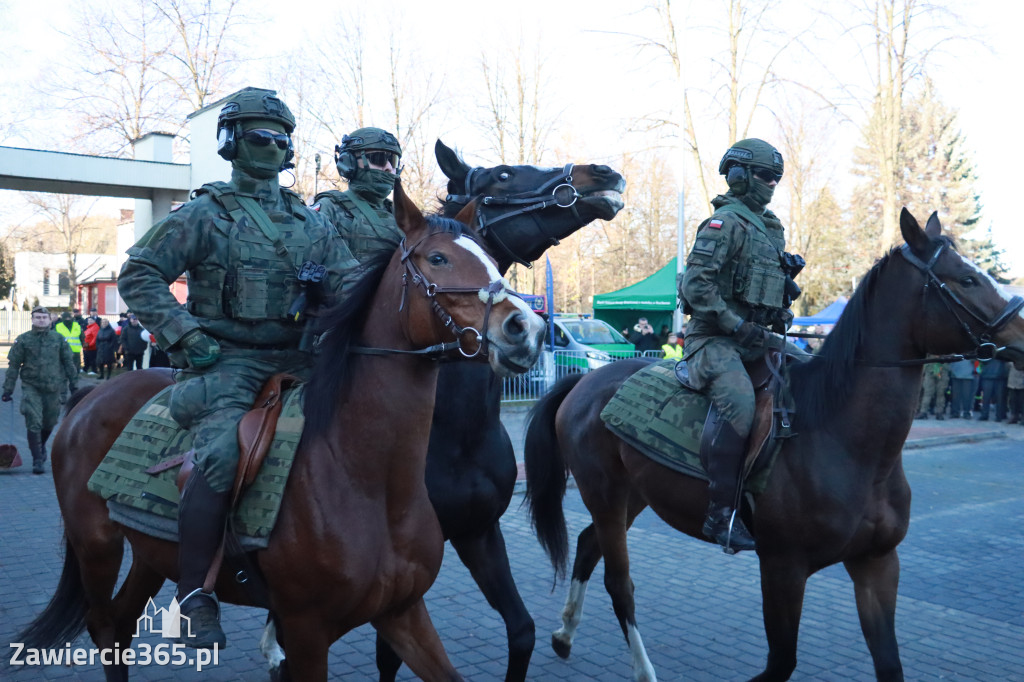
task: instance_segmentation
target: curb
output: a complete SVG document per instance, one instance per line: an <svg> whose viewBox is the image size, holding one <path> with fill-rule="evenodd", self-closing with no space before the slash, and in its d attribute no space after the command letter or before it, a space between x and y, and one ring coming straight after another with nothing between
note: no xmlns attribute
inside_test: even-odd
<svg viewBox="0 0 1024 682"><path fill-rule="evenodd" d="M954 435L929 437L912 440L908 440L904 445L903 450L921 449L929 447L959 443L967 443L1002 438L1008 438L1007 433L1000 431L983 431L985 432L969 433Z"/></svg>

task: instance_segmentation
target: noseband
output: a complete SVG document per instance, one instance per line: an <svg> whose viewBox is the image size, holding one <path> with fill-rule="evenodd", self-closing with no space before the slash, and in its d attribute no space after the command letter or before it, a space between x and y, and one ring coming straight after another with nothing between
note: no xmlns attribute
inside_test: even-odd
<svg viewBox="0 0 1024 682"><path fill-rule="evenodd" d="M543 210L553 206L569 209L581 228L585 223L579 214L575 204L581 196L574 186L572 172L575 164L567 163L559 175L547 181L532 191L503 196L486 195L479 198L480 204L476 212L477 220L476 228L482 236L488 237L488 230L495 224L526 213ZM445 201L465 205L475 198L471 188L474 173L485 170L481 167L476 167L468 171L464 181L464 194L448 194ZM516 254L498 240L499 244L514 261L529 266L529 262ZM504 207L510 210L489 217L485 215L485 207ZM558 243L558 239L553 239L553 245Z"/></svg>
<svg viewBox="0 0 1024 682"><path fill-rule="evenodd" d="M430 302L431 308L445 327L457 337L455 342L441 343L418 350L407 350L358 347L351 350L355 353L374 355L405 354L419 355L436 358L456 349L465 358L488 357L488 348L487 327L493 304L502 300L508 295L514 293L507 289L501 279L490 282L487 287L444 287L430 281L413 261L411 257L420 244L435 233L431 233L422 238L412 246L407 248L405 238L400 245L401 254L400 258L405 270L402 276L402 295L398 311L404 310L410 282L414 287L418 287ZM436 294L476 294L482 297L485 292L487 296L482 332L472 327L463 327L457 324L452 315L437 301ZM475 336L476 350L468 354L462 345L463 336L471 331Z"/></svg>
<svg viewBox="0 0 1024 682"><path fill-rule="evenodd" d="M949 244L942 243L927 262L916 257L905 243L901 248L901 256L927 276L922 296L927 297L928 293L933 290L939 294L939 299L956 320L965 334L975 346L975 350L964 354L956 354L886 363L877 363L877 366L910 366L927 364L956 362L965 359L977 359L984 362L994 359L1001 349L991 339L1012 320L1024 306L1024 298L1016 295L1006 304L1001 312L990 320L986 320L965 304L934 272L934 266ZM969 323L961 316L960 312L968 314L981 329L980 333L976 334Z"/></svg>

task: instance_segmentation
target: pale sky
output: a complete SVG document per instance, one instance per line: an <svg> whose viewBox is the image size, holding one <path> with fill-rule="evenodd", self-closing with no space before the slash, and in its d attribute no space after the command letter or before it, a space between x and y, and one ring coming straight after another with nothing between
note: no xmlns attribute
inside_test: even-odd
<svg viewBox="0 0 1024 682"><path fill-rule="evenodd" d="M624 121L653 111L674 92L665 70L613 32L654 34L654 13L638 11L645 3L622 0L525 0L493 2L485 0L377 0L359 5L371 22L400 21L410 38L405 46L459 94L460 106L476 106L484 96L477 66L483 46L497 44L514 34L541 35L554 74L552 86L564 103L558 133L576 161L612 161L638 139L623 134ZM1020 155L1016 141L1023 98L1019 86L1024 50L1018 27L1024 24L1024 5L999 0L948 3L964 14L963 37L944 44L928 68L946 105L960 110L960 124L974 156L984 208L982 226L990 226L1015 276L1024 276L1024 231L1017 227ZM57 0L0 0L0 34L0 56L8 66L0 77L9 111L33 107L33 83L41 81L53 56L60 53L64 38L56 31L70 28L69 2ZM814 86L826 88L838 80L864 91L869 73L856 43L841 36L810 0L779 0L770 4L769 21L788 32L809 26L809 53L788 49L789 73L818 79ZM348 11L354 2L248 0L247 15L272 18L274 24L256 31L252 39L268 62L295 41L331 41L325 30L334 11ZM725 0L676 0L678 24L686 23L686 84L693 97L721 86L708 71L706 56L720 50L721 30L710 22L709 4ZM845 112L854 122L836 126L832 134L837 186L848 193L854 182L847 176L850 153L863 119L851 108ZM492 163L477 132L457 117L449 117L435 133L483 163ZM24 137L0 142L6 145L61 149L61 140L49 138L38 120ZM722 147L725 141L714 134L716 112L705 107L697 131L708 130L707 147ZM778 133L766 111L756 118L750 134L770 140ZM863 5L867 1L829 3L830 14L838 15ZM252 84L274 88L255 72ZM821 72L825 64L833 75Z"/></svg>

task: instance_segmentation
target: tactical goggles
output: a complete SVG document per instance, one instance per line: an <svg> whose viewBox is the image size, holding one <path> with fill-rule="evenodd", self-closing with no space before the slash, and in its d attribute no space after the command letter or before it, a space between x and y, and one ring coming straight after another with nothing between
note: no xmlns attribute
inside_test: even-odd
<svg viewBox="0 0 1024 682"><path fill-rule="evenodd" d="M370 164L383 168L390 163L393 168L397 168L400 157L396 153L384 151L364 151L365 157Z"/></svg>
<svg viewBox="0 0 1024 682"><path fill-rule="evenodd" d="M289 135L266 129L252 129L242 133L242 139L251 144L258 147L264 147L276 143L277 147L282 150L286 150L289 145Z"/></svg>
<svg viewBox="0 0 1024 682"><path fill-rule="evenodd" d="M755 177L765 183L778 182L783 178L782 174L774 172L768 169L762 168L753 168L752 170Z"/></svg>

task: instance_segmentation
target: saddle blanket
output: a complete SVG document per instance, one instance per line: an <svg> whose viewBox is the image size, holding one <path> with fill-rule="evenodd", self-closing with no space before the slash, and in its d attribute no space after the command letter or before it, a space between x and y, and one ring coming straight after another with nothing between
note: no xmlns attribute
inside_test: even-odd
<svg viewBox="0 0 1024 682"><path fill-rule="evenodd" d="M684 387L675 376L675 358L657 362L633 374L619 389L600 414L607 428L628 444L656 462L684 474L704 480L709 480L699 458L701 434L709 411L710 401L707 396ZM769 466L757 466L744 485L745 491L756 494L764 491L771 468L770 464L780 448L777 444L769 446Z"/></svg>
<svg viewBox="0 0 1024 682"><path fill-rule="evenodd" d="M167 387L155 396L135 415L115 442L88 482L88 489L107 500L112 520L153 536L177 542L177 518L179 495L175 480L180 467L174 467L155 475L146 473L146 469L190 449L190 434L171 418L168 406L171 387ZM253 550L266 547L278 514L284 490L305 422L301 406L303 386L284 392L282 410L271 447L252 485L242 493L233 518L234 527L243 547Z"/></svg>

